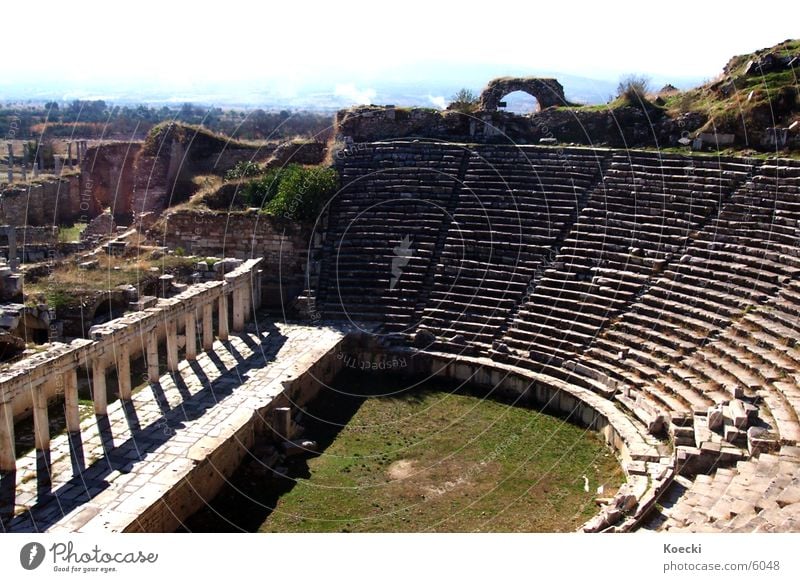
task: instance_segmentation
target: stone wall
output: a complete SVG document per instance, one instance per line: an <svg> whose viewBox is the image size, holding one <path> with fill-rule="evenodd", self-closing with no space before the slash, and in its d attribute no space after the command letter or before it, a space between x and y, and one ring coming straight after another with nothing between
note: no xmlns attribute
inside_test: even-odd
<svg viewBox="0 0 800 582"><path fill-rule="evenodd" d="M109 207L117 219L126 222L131 218L133 194L136 171L136 163L142 146L141 142L119 142L99 145L88 148L81 164L83 178L81 184L87 218L95 217Z"/></svg>
<svg viewBox="0 0 800 582"><path fill-rule="evenodd" d="M163 532L173 532L190 516L207 505L223 487L252 449L259 435L272 435L276 429L272 426L275 408L292 406L296 411L315 397L324 383L330 382L342 368L341 360L335 356L339 346L335 345L321 354L305 354L297 358L293 369L300 371L298 375L287 378L281 377L281 385L263 386L259 392L259 399L251 398L248 402L256 409L243 409L232 415L211 435L207 436L190 450L189 458L181 462L173 483L160 497L151 500L150 504L143 502L141 511L123 527L118 530L128 533Z"/></svg>
<svg viewBox="0 0 800 582"><path fill-rule="evenodd" d="M261 214L255 211L220 213L197 210L178 210L167 214L150 234L164 245L173 249L180 247L188 254L246 259L256 257L264 257L262 280L263 290L263 306L277 307L295 298L305 287L305 272L307 263L310 228L286 219Z"/></svg>
<svg viewBox="0 0 800 582"><path fill-rule="evenodd" d="M54 226L16 226L16 240L18 245L23 246L28 244L47 245L55 245L58 241L58 227Z"/></svg>
<svg viewBox="0 0 800 582"><path fill-rule="evenodd" d="M429 109L402 109L391 107L366 106L339 111L336 118L337 140L346 144L405 138L417 138L456 142L524 144L539 144L542 139L565 143L598 146L627 147L661 147L677 145L680 138L699 129L707 121L703 115L687 114L677 119L672 119L655 109L646 112L640 108L624 107L616 109L551 108L531 116L517 115L499 111L480 111L473 114L464 114L454 111L441 112ZM334 153L335 158L346 157L348 145L340 146Z"/></svg>
<svg viewBox="0 0 800 582"><path fill-rule="evenodd" d="M110 208L118 224L127 224L148 213L160 214L165 209L188 199L195 189L193 178L198 175L207 174L222 175L241 161L261 162L269 158L275 149L273 145L262 147L241 144L202 132L194 133L194 128L184 128L180 131L167 131L161 134L162 138L151 143L133 142L106 143L88 149L81 166L83 178L81 185L82 202L87 220L99 214L106 208Z"/></svg>
<svg viewBox="0 0 800 582"><path fill-rule="evenodd" d="M68 223L77 219L81 212L80 205L80 177L77 173L60 178L48 177L26 184L13 184L0 191L0 224L40 226L51 226L55 224Z"/></svg>
<svg viewBox="0 0 800 582"><path fill-rule="evenodd" d="M265 165L268 167L280 167L292 163L307 165L316 165L323 162L326 154L326 147L324 143L312 141L290 141L281 144L275 149L272 156Z"/></svg>
<svg viewBox="0 0 800 582"><path fill-rule="evenodd" d="M27 263L44 260L46 258L54 258L62 253L58 241L58 226L15 226L15 245L16 259L23 263ZM0 235L0 256L10 260L7 236Z"/></svg>

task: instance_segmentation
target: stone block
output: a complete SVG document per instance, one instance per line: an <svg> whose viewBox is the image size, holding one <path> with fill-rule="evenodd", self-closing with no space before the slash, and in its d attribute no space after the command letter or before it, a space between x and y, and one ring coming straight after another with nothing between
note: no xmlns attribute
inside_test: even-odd
<svg viewBox="0 0 800 582"><path fill-rule="evenodd" d="M741 400L735 399L730 402L726 408L727 416L735 427L739 429L746 429L748 424L748 413L745 408L744 404Z"/></svg>
<svg viewBox="0 0 800 582"><path fill-rule="evenodd" d="M721 430L724 424L724 413L722 405L718 405L708 410L707 419L707 424L709 429L713 431L717 431Z"/></svg>

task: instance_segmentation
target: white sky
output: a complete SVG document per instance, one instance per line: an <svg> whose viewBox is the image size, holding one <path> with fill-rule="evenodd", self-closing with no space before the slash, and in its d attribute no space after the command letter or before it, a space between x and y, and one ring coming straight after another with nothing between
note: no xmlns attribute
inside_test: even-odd
<svg viewBox="0 0 800 582"><path fill-rule="evenodd" d="M614 78L622 73L713 78L730 56L768 46L800 34L800 1L769 0L740 9L738 3L673 0L662 2L601 0L584 5L571 0L526 1L496 0L446 2L411 0L394 2L335 0L284 0L273 3L236 0L176 3L146 0L124 2L65 0L6 1L0 9L3 51L0 61L0 81L66 80L79 83L142 80L174 86L191 83L259 79L292 86L316 79L345 83L364 76L381 77L401 74L393 69L434 75L448 64L493 64L530 66L532 70L556 71L597 78Z"/></svg>

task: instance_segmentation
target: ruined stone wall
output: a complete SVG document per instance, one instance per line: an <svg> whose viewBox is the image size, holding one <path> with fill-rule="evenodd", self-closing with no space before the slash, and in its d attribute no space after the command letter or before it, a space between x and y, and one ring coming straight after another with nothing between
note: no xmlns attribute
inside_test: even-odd
<svg viewBox="0 0 800 582"><path fill-rule="evenodd" d="M81 187L84 195L84 203L86 218L92 218L103 212L108 207L119 221L126 222L131 219L136 164L142 144L138 142L120 142L99 145L88 148L81 165L82 175Z"/></svg>
<svg viewBox="0 0 800 582"><path fill-rule="evenodd" d="M187 253L203 256L232 257L243 259L264 257L262 265L263 306L278 306L296 297L305 288L305 271L307 262L310 228L284 218L269 216L254 211L221 213L195 210L180 210L168 214L154 230L153 236L164 245L173 249L180 247Z"/></svg>
<svg viewBox="0 0 800 582"><path fill-rule="evenodd" d="M567 104L563 87L556 79L550 78L520 77L522 78L505 77L492 80L482 93L480 97L480 108L485 111L494 111L499 106L501 99L510 93L517 91L524 91L536 98L542 110L552 106L559 106Z"/></svg>
<svg viewBox="0 0 800 582"><path fill-rule="evenodd" d="M55 224L69 223L77 219L80 214L80 175L75 174L57 178L45 178L29 184L12 184L0 192L0 223L18 226L28 225L33 226L51 226Z"/></svg>
<svg viewBox="0 0 800 582"><path fill-rule="evenodd" d="M619 147L656 147L675 146L685 133L697 131L707 121L703 115L689 114L673 120L657 110L647 112L638 108L626 107L614 109L551 108L531 116L525 116L497 111L481 111L468 115L453 111L440 112L435 110L367 106L337 112L336 124L338 141L359 143L404 138L417 138L456 142L521 144L539 144L541 139L553 139L559 143ZM346 147L339 146L333 156L340 158L347 155Z"/></svg>
<svg viewBox="0 0 800 582"><path fill-rule="evenodd" d="M185 201L194 191L193 177L205 174L222 175L240 162L247 161L262 162L271 156L275 148L271 145L266 147L247 146L199 134L197 140L190 138L185 142L169 138L148 146L141 142L123 142L102 144L88 149L81 166L83 177L81 185L83 213L86 221L98 215L106 208L110 208L117 223L128 224L150 213L157 216L169 206Z"/></svg>
<svg viewBox="0 0 800 582"><path fill-rule="evenodd" d="M18 245L34 244L43 245L55 245L58 241L58 227L54 226L43 226L39 227L29 226L18 226L16 229L16 240Z"/></svg>

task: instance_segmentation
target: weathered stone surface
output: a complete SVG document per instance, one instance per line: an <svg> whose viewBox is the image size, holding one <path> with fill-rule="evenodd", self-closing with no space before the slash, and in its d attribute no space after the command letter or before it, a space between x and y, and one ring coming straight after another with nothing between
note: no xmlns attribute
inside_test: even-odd
<svg viewBox="0 0 800 582"><path fill-rule="evenodd" d="M479 106L481 110L490 111L496 110L501 100L510 93L517 91L523 91L535 97L539 103L541 110L553 106L562 106L567 104L562 85L556 79L548 78L524 77L520 78L508 77L493 79L481 93Z"/></svg>
<svg viewBox="0 0 800 582"><path fill-rule="evenodd" d="M419 348L425 348L431 345L436 342L436 336L428 330L422 329L417 331L414 337L414 345Z"/></svg>
<svg viewBox="0 0 800 582"><path fill-rule="evenodd" d="M10 525L10 531L171 531L205 499L209 499L238 464L243 452L242 443L251 443L260 411L286 389L294 402L315 383L302 381L297 375L314 367L319 378L323 370L336 371L322 357L330 353L346 334L338 329L277 324L278 333L264 332L264 321L241 335L231 335L229 343L215 342L212 355L198 354L195 368L185 361L178 368L179 383L169 374L160 377L159 388L170 408L164 413L153 390L138 390L133 396L136 424L118 401L108 406L108 418L115 445L105 457L103 439L93 416L80 423L84 449L92 452L86 457L87 468L77 478L72 476L67 435L53 438L53 496L31 504L32 514L19 515ZM30 478L35 466L32 453L18 460L20 500L26 491L36 494L36 478ZM293 455L316 447L312 440L288 443ZM71 494L74 482L80 482L81 496ZM282 364L288 360L296 364L289 369ZM262 361L265 354L270 354L269 362Z"/></svg>

